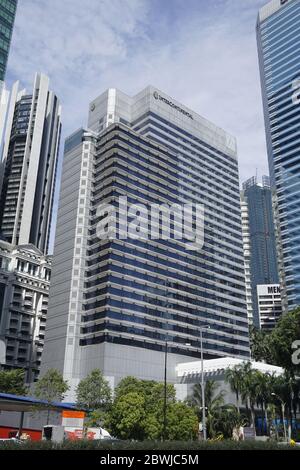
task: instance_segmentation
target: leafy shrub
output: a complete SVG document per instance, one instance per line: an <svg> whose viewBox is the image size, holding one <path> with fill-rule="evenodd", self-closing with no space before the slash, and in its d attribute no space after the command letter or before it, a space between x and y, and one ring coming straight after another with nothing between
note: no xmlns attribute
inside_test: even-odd
<svg viewBox="0 0 300 470"><path fill-rule="evenodd" d="M159 451L169 450L186 451L225 450L300 450L300 446L291 446L279 444L273 441L265 442L250 441L238 442L227 440L221 441L212 441L200 442L194 441L190 442L168 441L164 443L159 441L146 441L142 442L124 441L66 441L61 444L57 444L43 441L37 442L31 442L23 444L3 443L0 446L0 450L90 450L133 450L148 451L155 450Z"/></svg>

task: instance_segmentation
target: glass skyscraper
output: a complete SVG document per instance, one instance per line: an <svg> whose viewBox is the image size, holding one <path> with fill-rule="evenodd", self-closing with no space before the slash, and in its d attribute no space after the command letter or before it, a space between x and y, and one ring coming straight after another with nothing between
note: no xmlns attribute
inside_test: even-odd
<svg viewBox="0 0 300 470"><path fill-rule="evenodd" d="M17 0L0 0L0 82L4 81L5 77L7 63L11 40L17 6Z"/></svg>
<svg viewBox="0 0 300 470"><path fill-rule="evenodd" d="M276 249L275 229L274 224L272 204L272 195L270 187L269 178L263 177L263 184L258 184L256 176L243 183L242 202L247 205L247 223L242 225L248 231L243 233L248 237L249 241L247 249L250 251L249 262L249 281L251 286L252 308L252 322L258 329L260 326L257 285L277 284L279 278L278 273ZM247 261L247 252L245 256ZM247 272L246 274L246 283L247 281Z"/></svg>
<svg viewBox="0 0 300 470"><path fill-rule="evenodd" d="M269 164L272 188L274 192L276 212L276 225L278 241L278 252L281 282L283 291L283 308L290 310L300 305L300 0L272 0L260 10L257 25L257 35L266 130Z"/></svg>
<svg viewBox="0 0 300 470"><path fill-rule="evenodd" d="M175 380L175 365L188 359L197 360L200 356L200 325L209 325L204 334L204 353L206 358L229 356L249 358L249 340L245 293L244 267L238 170L235 139L221 129L153 87L148 87L133 98L112 88L91 102L88 129L77 132L66 140L64 161L54 254L54 262L42 369L53 367L60 369L74 390L79 380L95 367L99 367L114 385L127 374L162 381L164 352L168 341L170 378ZM96 209L103 203L116 204L120 196L127 197L128 204L170 204L199 203L205 206L204 247L198 251L189 251L182 240L146 237L145 239L115 238L108 240L98 239L97 225L101 219Z"/></svg>
<svg viewBox="0 0 300 470"><path fill-rule="evenodd" d="M5 77L9 52L10 47L18 0L0 0L0 153L1 153L6 120L9 97L9 92L5 88ZM1 181L3 169L1 166L1 154L0 156L0 179Z"/></svg>

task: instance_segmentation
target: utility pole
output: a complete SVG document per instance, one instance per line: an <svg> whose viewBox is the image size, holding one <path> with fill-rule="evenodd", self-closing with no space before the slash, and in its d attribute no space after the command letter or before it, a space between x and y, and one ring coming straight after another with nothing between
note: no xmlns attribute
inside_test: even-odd
<svg viewBox="0 0 300 470"><path fill-rule="evenodd" d="M205 389L204 368L204 362L203 341L203 330L205 329L209 329L211 325L201 325L199 329L200 331L200 340L201 362L201 391L202 413L202 422L203 440L207 440L207 436L206 417L206 412L205 393ZM186 342L186 346L191 346L191 344Z"/></svg>
<svg viewBox="0 0 300 470"><path fill-rule="evenodd" d="M164 399L163 418L163 441L167 440L166 439L167 423L167 363L168 347L168 343L166 340L165 345L165 356L164 375Z"/></svg>
<svg viewBox="0 0 300 470"><path fill-rule="evenodd" d="M201 358L201 382L202 402L202 418L203 434L203 438L205 442L207 439L206 418L205 397L205 390L204 371L204 367L203 346L203 330L201 326L200 331L200 338Z"/></svg>
<svg viewBox="0 0 300 470"><path fill-rule="evenodd" d="M283 399L278 395L273 392L273 393L270 394L275 397L280 401L281 405L281 410L283 422L283 426L284 434L285 441L287 441L287 433L285 419L285 409L286 405Z"/></svg>

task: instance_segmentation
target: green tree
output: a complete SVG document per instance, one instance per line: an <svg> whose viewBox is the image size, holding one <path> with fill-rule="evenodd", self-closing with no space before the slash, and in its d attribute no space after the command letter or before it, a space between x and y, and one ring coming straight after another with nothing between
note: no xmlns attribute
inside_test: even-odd
<svg viewBox="0 0 300 470"><path fill-rule="evenodd" d="M270 332L259 329L252 325L251 325L249 329L250 340L251 356L255 361L263 361L271 363L273 358L269 343Z"/></svg>
<svg viewBox="0 0 300 470"><path fill-rule="evenodd" d="M293 364L292 360L293 350L292 346L294 342L300 339L300 308L299 308L291 312L282 315L276 326L268 338L269 347L272 355L272 363L282 367L288 371L291 375L300 374L300 366Z"/></svg>
<svg viewBox="0 0 300 470"><path fill-rule="evenodd" d="M290 372L290 374L296 375L300 373L300 366L293 364L292 357L294 351L292 347L294 342L300 339L300 307L293 311L283 314L274 328L271 333L264 332L255 328L250 328L250 336L251 352L253 359L260 361L264 361L268 363L282 367Z"/></svg>
<svg viewBox="0 0 300 470"><path fill-rule="evenodd" d="M268 430L269 425L268 412L268 406L272 401L272 396L273 384L276 379L275 377L269 374L265 374L252 368L250 361L226 370L225 375L226 380L230 385L231 389L236 395L237 401L241 398L246 407L247 413L250 411L251 417L251 422L252 426L255 426L255 405L260 406L262 418L265 421ZM241 410L239 406L237 410Z"/></svg>
<svg viewBox="0 0 300 470"><path fill-rule="evenodd" d="M111 405L112 399L112 392L108 382L104 377L102 371L95 369L84 379L81 380L76 390L77 404L81 407L85 408L92 411L97 410L102 410L106 409Z"/></svg>
<svg viewBox="0 0 300 470"><path fill-rule="evenodd" d="M114 401L109 414L109 428L112 434L117 437L122 438L144 440L155 440L160 439L162 435L164 415L163 411L164 407L164 384L153 381L140 380L133 377L126 377L120 382L116 388ZM171 436L179 435L178 429L182 426L181 437L182 439L194 437L195 433L195 413L186 404L177 402L175 389L172 384L167 384L167 437ZM182 417L185 412L186 418Z"/></svg>
<svg viewBox="0 0 300 470"><path fill-rule="evenodd" d="M114 395L116 400L117 400L122 396L126 395L127 393L134 392L143 393L144 381L143 381L131 376L127 376L121 380L115 389Z"/></svg>
<svg viewBox="0 0 300 470"><path fill-rule="evenodd" d="M262 418L266 424L268 435L271 429L272 419L269 418L274 416L274 404L277 413L275 413L283 419L283 410L282 406L284 403L284 409L285 417L289 419L289 432L291 433L293 415L296 419L297 411L299 408L299 400L300 382L291 372L287 371L282 375L278 376L274 374L263 373L252 368L252 364L248 362L229 370L227 370L225 374L227 382L231 384L231 389L236 392L238 389L239 396L245 405L247 413L251 415L251 425L255 428L255 411L256 405L260 408Z"/></svg>
<svg viewBox="0 0 300 470"><path fill-rule="evenodd" d="M236 396L237 408L239 412L240 410L240 402L239 404L241 394L243 389L243 372L240 366L238 365L231 368L228 368L225 372L225 381L229 384L232 391Z"/></svg>
<svg viewBox="0 0 300 470"><path fill-rule="evenodd" d="M148 382L148 386L146 380L144 383L144 390L145 406L148 413L153 414L157 414L161 421L163 416L164 398L164 384L155 382ZM171 384L167 384L167 410L169 405L176 402L176 392L174 386Z"/></svg>
<svg viewBox="0 0 300 470"><path fill-rule="evenodd" d="M300 403L299 399L300 381L299 379L294 377L294 375L287 371L282 375L274 378L272 385L272 396L273 402L276 407L277 413L283 420L283 414L289 421L288 425L289 431L290 437L292 433L292 422L293 418L297 419L297 412L299 408Z"/></svg>
<svg viewBox="0 0 300 470"><path fill-rule="evenodd" d="M62 375L58 370L54 369L49 369L43 377L39 378L35 386L34 393L37 398L48 402L49 407L47 415L47 424L49 423L50 411L50 405L54 402L63 400L66 392L70 389L66 380L65 382Z"/></svg>
<svg viewBox="0 0 300 470"><path fill-rule="evenodd" d="M211 438L215 437L217 433L217 429L215 427L215 418L224 404L224 391L217 393L219 386L216 382L212 380L205 381L205 397L206 419L206 423L208 434ZM196 384L193 389L193 396L187 401L190 405L194 406L198 417L201 422L202 420L202 395L201 384Z"/></svg>
<svg viewBox="0 0 300 470"><path fill-rule="evenodd" d="M109 410L98 409L88 413L87 417L85 421L85 426L86 428L93 427L101 427L105 428L110 425L109 424Z"/></svg>
<svg viewBox="0 0 300 470"><path fill-rule="evenodd" d="M127 377L122 379L116 388L114 405L123 397L131 393L137 393L144 399L144 407L145 413L143 422L141 424L143 439L158 439L162 436L163 426L164 388L164 384L154 381L140 380L133 377ZM167 384L167 412L170 405L171 404L176 402L176 394L174 386L171 384Z"/></svg>
<svg viewBox="0 0 300 470"><path fill-rule="evenodd" d="M269 403L267 407L268 424L267 422L267 424L268 432L271 438L275 438L278 439L278 433L276 423L275 425L276 419L276 408L274 404L275 403Z"/></svg>
<svg viewBox="0 0 300 470"><path fill-rule="evenodd" d="M0 371L0 392L2 393L13 394L17 395L22 396L26 395L27 391L25 384L25 371L20 369L13 370L7 371L4 370Z"/></svg>
<svg viewBox="0 0 300 470"><path fill-rule="evenodd" d="M255 380L256 380L257 398L257 405L260 406L262 415L262 420L264 420L266 425L267 435L269 431L268 407L272 400L272 395L271 397L272 390L271 386L272 384L272 380L273 376L267 373L263 373L260 371L256 371Z"/></svg>
<svg viewBox="0 0 300 470"><path fill-rule="evenodd" d="M129 392L126 394L118 397L118 398L114 403L110 417L110 430L114 436L124 439L130 439L143 440L145 436L144 431L143 423L145 416L145 401L143 395L137 392Z"/></svg>
<svg viewBox="0 0 300 470"><path fill-rule="evenodd" d="M178 440L182 441L193 440L197 437L198 431L198 420L197 415L194 410L185 403L181 402L170 403L168 410L167 419L167 438L170 440Z"/></svg>
<svg viewBox="0 0 300 470"><path fill-rule="evenodd" d="M161 439L163 426L162 425L162 419L159 419L157 413L149 414L147 413L144 418L143 423L144 438L148 440L157 440Z"/></svg>
<svg viewBox="0 0 300 470"><path fill-rule="evenodd" d="M241 426L245 426L247 421L246 418L235 405L231 404L226 404L218 409L214 415L214 421L213 426L217 434L222 434L226 438L232 438L234 429L236 428L240 428Z"/></svg>
<svg viewBox="0 0 300 470"><path fill-rule="evenodd" d="M250 408L251 422L251 426L255 429L255 406L257 402L258 393L257 386L257 379L256 370L252 369L252 365L251 362L246 362L241 365L241 369L243 378L243 386L242 390L241 395L243 401L246 405L246 409L249 410Z"/></svg>
<svg viewBox="0 0 300 470"><path fill-rule="evenodd" d="M116 400L130 392L135 392L139 393L143 395L145 399L146 407L149 408L156 406L157 402L163 400L164 394L164 384L155 381L141 380L134 377L128 376L121 380L115 390L115 398ZM176 392L174 386L170 384L167 384L167 401L170 402L175 401Z"/></svg>

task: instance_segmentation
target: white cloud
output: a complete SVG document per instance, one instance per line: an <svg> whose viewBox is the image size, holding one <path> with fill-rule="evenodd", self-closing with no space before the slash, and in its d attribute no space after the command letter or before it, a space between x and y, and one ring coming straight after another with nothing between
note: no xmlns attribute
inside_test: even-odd
<svg viewBox="0 0 300 470"><path fill-rule="evenodd" d="M58 93L63 105L64 135L85 124L88 108L88 102L109 86L115 86L129 93L135 93L150 83L156 86L238 137L241 180L252 176L258 167L259 173L267 172L267 165L255 36L255 25L258 8L264 4L265 0L218 0L207 2L200 0L185 0L184 4L173 0L165 0L163 12L160 7L162 3L152 0L20 0L9 66L9 78L19 79L27 85L31 85L35 71L42 71L49 74L52 88ZM179 4L184 12L182 20L172 21ZM152 25L149 18L158 20Z"/></svg>
<svg viewBox="0 0 300 470"><path fill-rule="evenodd" d="M27 86L31 86L35 71L42 71L50 76L52 86L60 97L64 107L64 117L65 129L68 133L76 121L84 123L83 113L87 107L89 98L95 91L95 84L101 85L101 78L107 69L126 59L128 49L127 42L128 38L140 37L139 22L143 20L146 10L143 0L65 0L22 0L19 4L9 66L10 77L21 79Z"/></svg>

